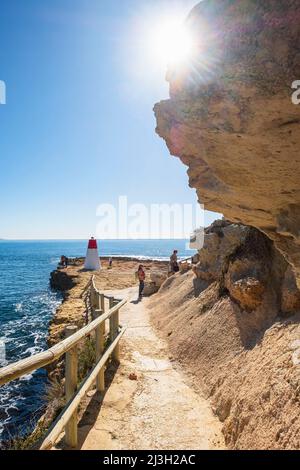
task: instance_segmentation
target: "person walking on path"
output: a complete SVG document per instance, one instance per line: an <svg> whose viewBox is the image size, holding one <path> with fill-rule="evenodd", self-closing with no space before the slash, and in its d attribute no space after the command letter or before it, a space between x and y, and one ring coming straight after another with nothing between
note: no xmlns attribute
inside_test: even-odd
<svg viewBox="0 0 300 470"><path fill-rule="evenodd" d="M145 278L146 276L143 265L139 265L139 266L138 270L136 274L139 281L139 297L137 298L141 299L145 284Z"/></svg>

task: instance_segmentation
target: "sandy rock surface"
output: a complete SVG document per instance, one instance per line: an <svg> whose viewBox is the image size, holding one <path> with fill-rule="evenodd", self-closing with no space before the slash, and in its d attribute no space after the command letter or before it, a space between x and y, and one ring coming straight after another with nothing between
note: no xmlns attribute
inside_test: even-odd
<svg viewBox="0 0 300 470"><path fill-rule="evenodd" d="M121 353L121 364L112 379L111 384L104 397L95 394L88 407L88 413L84 415L79 425L80 446L81 450L110 449L182 450L193 449L224 449L224 442L219 421L212 413L209 401L191 387L189 377L170 359L167 343L158 336L150 324L147 306L149 298L137 303L136 289L109 292L119 298L128 297L128 303L121 311L121 322L128 327L120 345Z"/></svg>
<svg viewBox="0 0 300 470"><path fill-rule="evenodd" d="M83 259L78 266L72 266L54 271L51 275L53 282L53 287L64 291L64 302L57 310L49 328L48 344L52 345L59 341L63 336L64 327L68 324L77 324L80 328L85 324L86 306L84 299L83 291L94 274L97 287L101 290L115 289L117 288L121 289L137 285L135 274L141 261L128 258L124 259L120 258L114 258L112 269L108 269L108 259L102 259L102 269L98 272L85 271L83 267ZM150 281L150 276L152 272L167 272L167 263L162 261L148 261L142 261L145 268L146 274L146 279Z"/></svg>
<svg viewBox="0 0 300 470"><path fill-rule="evenodd" d="M216 224L205 230L207 243L199 254L199 262L194 272L179 273L166 280L158 293L151 297L149 304L151 319L159 335L168 341L173 356L195 378L194 385L196 390L202 390L212 399L213 407L222 422L226 445L236 449L300 449L299 393L300 389L300 322L299 291L296 286L294 274L282 255L275 249L271 241L260 232L253 228L234 225L230 231L226 222L218 225L218 241L215 237ZM235 245L231 233L235 233Z"/></svg>

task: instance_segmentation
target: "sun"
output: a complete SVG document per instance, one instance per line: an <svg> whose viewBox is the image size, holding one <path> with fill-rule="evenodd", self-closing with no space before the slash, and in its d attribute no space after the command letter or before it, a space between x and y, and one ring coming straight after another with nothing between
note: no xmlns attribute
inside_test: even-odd
<svg viewBox="0 0 300 470"><path fill-rule="evenodd" d="M128 80L124 80L123 87L124 93L132 98L152 100L160 98L162 94L169 94L168 73L177 73L181 77L195 68L199 60L199 51L203 49L199 40L199 32L188 19L188 14L191 4L194 4L194 0L161 0L157 2L139 2L144 5L139 7L125 27L125 34L121 49L122 59ZM170 10L170 3L173 4Z"/></svg>
<svg viewBox="0 0 300 470"><path fill-rule="evenodd" d="M180 19L172 18L174 19L167 19L163 21L156 27L152 30L149 39L149 47L154 58L164 66L181 64L190 58L194 49L194 41L191 33Z"/></svg>

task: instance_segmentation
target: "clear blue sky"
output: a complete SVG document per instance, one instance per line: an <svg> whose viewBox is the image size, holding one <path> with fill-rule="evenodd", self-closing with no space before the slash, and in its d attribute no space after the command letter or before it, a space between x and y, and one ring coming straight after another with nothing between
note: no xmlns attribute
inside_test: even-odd
<svg viewBox="0 0 300 470"><path fill-rule="evenodd" d="M152 12L154 22L161 7L171 10L179 4L185 6L186 14L196 1L114 0L2 0L0 15L0 79L5 81L7 89L7 105L0 105L0 237L24 239L37 238L85 238L94 233L97 222L96 209L99 203L116 203L118 195L127 195L130 203L196 203L195 191L189 188L185 166L177 159L170 156L164 142L154 133L155 123L152 109L155 102L168 97L168 88L164 78L164 72L142 57L142 34L145 17L150 21ZM215 216L208 213L205 222L209 223Z"/></svg>

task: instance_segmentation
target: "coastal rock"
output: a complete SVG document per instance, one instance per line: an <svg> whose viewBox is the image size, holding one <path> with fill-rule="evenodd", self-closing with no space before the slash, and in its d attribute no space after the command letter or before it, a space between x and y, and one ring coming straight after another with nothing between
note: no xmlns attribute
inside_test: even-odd
<svg viewBox="0 0 300 470"><path fill-rule="evenodd" d="M224 220L216 222L205 230L204 247L199 252L200 261L195 268L197 277L191 272L174 274L165 281L157 294L152 297L149 304L152 321L161 335L168 341L172 356L192 375L196 390L201 389L211 400L214 410L223 424L223 431L227 446L236 449L300 449L299 386L299 369L293 361L293 355L300 338L300 292L297 288L294 274L290 266L268 237L255 228L230 223Z"/></svg>
<svg viewBox="0 0 300 470"><path fill-rule="evenodd" d="M167 77L170 84L170 98L156 105L157 132L166 142L171 154L180 158L188 168L190 186L196 188L199 199L207 209L221 213L229 220L258 228L269 237L291 266L296 274L300 287L300 188L299 184L300 166L300 105L292 104L292 83L300 78L299 46L300 42L300 0L264 0L204 0L193 9L187 20L187 26L194 36L197 49L189 64L174 66L169 69ZM218 244L215 236L212 245Z"/></svg>
<svg viewBox="0 0 300 470"><path fill-rule="evenodd" d="M151 281L154 282L156 287L159 288L160 288L163 283L167 278L167 276L165 273L159 272L152 272L150 275Z"/></svg>
<svg viewBox="0 0 300 470"><path fill-rule="evenodd" d="M55 314L49 325L48 346L52 346L64 338L64 330L67 325L77 325L80 329L89 319L88 287L93 275L98 288L102 291L107 291L118 288L120 289L135 286L136 282L134 274L140 261L138 258L122 257L114 257L113 262L112 269L109 269L109 257L101 257L102 270L98 272L91 272L84 269L84 258L77 258L72 261L72 265L65 269L57 269L51 273L50 280L51 287L63 292L64 297L64 301L61 306L57 309ZM156 280L158 287L154 281L150 286L148 295L152 294L158 290L163 278L167 277L167 271L168 263L165 261L145 260L143 263L147 272L151 278L152 273L157 273Z"/></svg>
<svg viewBox="0 0 300 470"><path fill-rule="evenodd" d="M219 279L222 268L227 257L233 253L245 240L251 228L236 224L231 224L227 221L223 220L217 220L210 227L205 229L204 247L199 252L199 261L194 268L194 271L197 277L204 280L212 282Z"/></svg>
<svg viewBox="0 0 300 470"><path fill-rule="evenodd" d="M262 302L265 289L264 284L257 279L250 277L246 277L238 280L234 282L226 283L227 286L230 293L231 298L238 302L242 309L249 311L255 310Z"/></svg>
<svg viewBox="0 0 300 470"><path fill-rule="evenodd" d="M203 248L199 252L199 262L192 268L197 279L204 282L198 284L198 292L202 291L215 281L219 282L221 291L229 294L232 300L236 302L242 309L248 312L256 311L253 317L257 316L257 321L263 323L275 315L282 314L292 314L300 310L300 291L297 287L294 273L284 258L275 247L272 241L257 229L229 222L223 219L216 221L210 226L206 228Z"/></svg>
<svg viewBox="0 0 300 470"><path fill-rule="evenodd" d="M143 293L144 296L150 296L158 292L159 289L164 282L167 278L167 276L166 272L162 272L154 271L150 273L150 279L145 280L145 285Z"/></svg>
<svg viewBox="0 0 300 470"><path fill-rule="evenodd" d="M144 285L143 295L147 297L148 296L150 296L157 292L158 292L159 288L155 283L156 282L149 281L145 281L145 287Z"/></svg>
<svg viewBox="0 0 300 470"><path fill-rule="evenodd" d="M58 269L50 273L50 287L55 290L58 290L64 292L68 291L74 287L76 283L76 280L75 282L76 277L71 276L66 270L60 270Z"/></svg>
<svg viewBox="0 0 300 470"><path fill-rule="evenodd" d="M282 299L281 310L284 315L288 315L292 314L296 311L300 311L300 291L297 287L294 274L291 268L289 266L286 271L282 286Z"/></svg>

